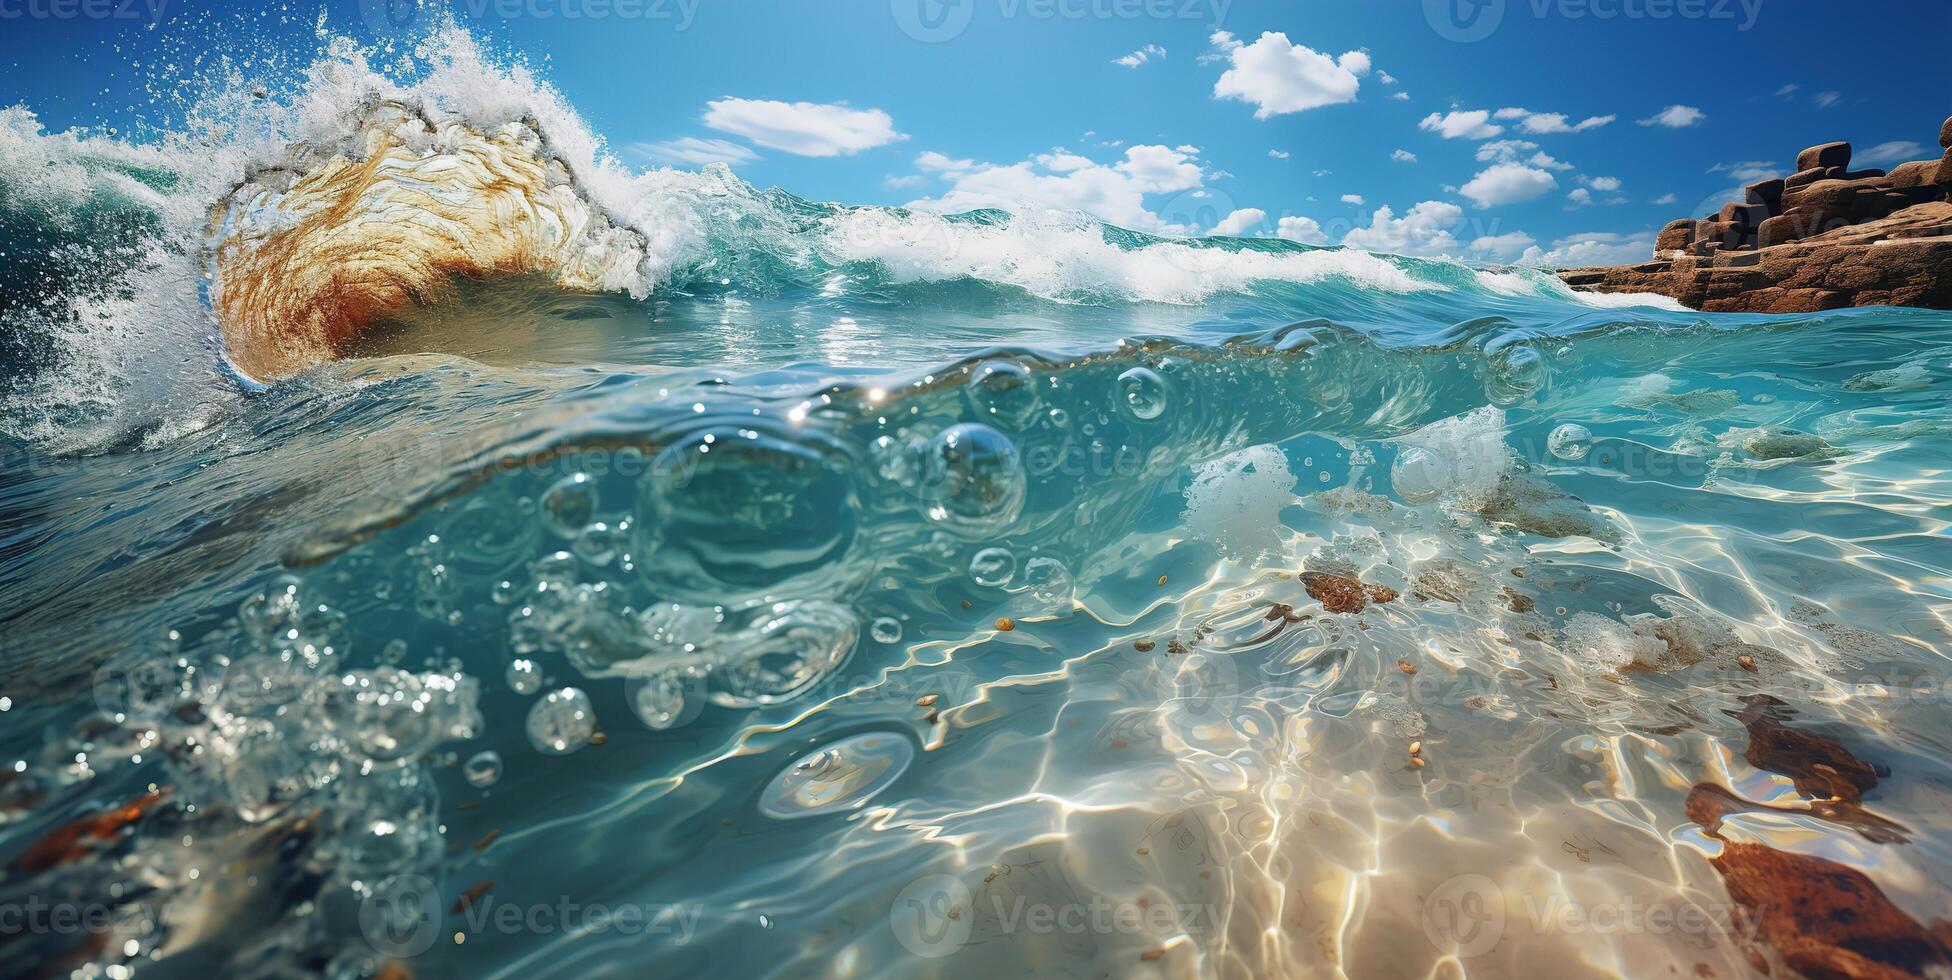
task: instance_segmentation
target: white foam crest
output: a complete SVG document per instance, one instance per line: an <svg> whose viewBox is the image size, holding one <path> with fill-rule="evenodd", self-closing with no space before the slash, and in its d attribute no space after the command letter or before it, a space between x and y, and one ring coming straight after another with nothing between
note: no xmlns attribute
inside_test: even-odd
<svg viewBox="0 0 1952 980"><path fill-rule="evenodd" d="M838 261L876 261L896 282L936 282L970 278L1019 287L1041 298L1070 302L1115 299L1192 305L1220 292L1246 291L1259 281L1310 283L1337 277L1365 287L1401 293L1445 288L1419 278L1382 257L1349 248L1271 252L1234 250L1165 241L1127 250L1107 241L1101 223L1075 212L1023 210L996 224L948 219L932 213L863 208L843 212L830 220L825 249Z"/></svg>

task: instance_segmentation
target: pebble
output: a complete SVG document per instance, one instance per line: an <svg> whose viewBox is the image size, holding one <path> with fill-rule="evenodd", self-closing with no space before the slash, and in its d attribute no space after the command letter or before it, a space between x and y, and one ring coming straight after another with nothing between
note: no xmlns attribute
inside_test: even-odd
<svg viewBox="0 0 1952 980"><path fill-rule="evenodd" d="M939 699L939 695L935 694L927 694L916 699L915 704L922 707L929 707L935 705Z"/></svg>
<svg viewBox="0 0 1952 980"><path fill-rule="evenodd" d="M1138 640L1134 642L1134 648L1140 652L1149 652L1156 648L1156 644L1154 641L1146 640Z"/></svg>
<svg viewBox="0 0 1952 980"><path fill-rule="evenodd" d="M1015 629L1015 623L1009 617L999 617L995 623L995 627L998 631L1007 632L1011 631Z"/></svg>

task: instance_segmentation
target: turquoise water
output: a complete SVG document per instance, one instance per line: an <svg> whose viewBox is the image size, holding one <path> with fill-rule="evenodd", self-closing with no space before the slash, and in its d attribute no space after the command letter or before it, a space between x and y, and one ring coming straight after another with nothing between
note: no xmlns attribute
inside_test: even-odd
<svg viewBox="0 0 1952 980"><path fill-rule="evenodd" d="M1754 934L1730 924L1714 838L1683 814L1690 787L1709 782L1759 805L1721 833L1858 868L1920 923L1950 914L1946 759L1952 315L1891 308L1772 318L1697 314L1649 296L1594 305L1544 274L1257 241L1165 242L1063 215L931 217L813 203L712 172L581 190L595 207L688 230L630 289L567 292L541 276L465 284L436 304L401 312L350 357L262 386L230 370L208 306L201 234L226 185L182 163L197 134L145 145L47 135L18 112L8 120L1 202L8 351L0 590L0 813L5 898L104 910L101 929L25 931L0 943L11 972L290 975L534 976L1415 975L1748 973ZM1906 829L1897 845L1814 815L1804 790L1746 758L1743 706L1769 695L1884 773L1864 805ZM1626 899L1710 914L1703 929L1576 929L1524 917L1521 894L1589 909ZM1433 904L1463 881L1512 909L1486 945ZM1322 575L1381 587L1340 613Z"/></svg>

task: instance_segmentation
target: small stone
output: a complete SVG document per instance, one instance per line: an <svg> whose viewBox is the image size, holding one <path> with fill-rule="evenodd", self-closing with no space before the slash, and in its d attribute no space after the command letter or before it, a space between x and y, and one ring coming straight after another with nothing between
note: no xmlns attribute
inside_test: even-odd
<svg viewBox="0 0 1952 980"><path fill-rule="evenodd" d="M1007 632L1011 631L1015 629L1015 625L1014 621L1007 617L999 617L995 623L995 627L998 631Z"/></svg>
<svg viewBox="0 0 1952 980"><path fill-rule="evenodd" d="M1140 652L1149 652L1156 648L1156 644L1154 641L1141 639L1134 642L1134 648Z"/></svg>
<svg viewBox="0 0 1952 980"><path fill-rule="evenodd" d="M1419 756L1412 756L1410 760L1410 765L1415 769L1422 770L1426 765L1426 761Z"/></svg>
<svg viewBox="0 0 1952 980"><path fill-rule="evenodd" d="M1397 666L1400 671L1407 675L1415 675L1419 670L1407 661L1399 659Z"/></svg>
<svg viewBox="0 0 1952 980"><path fill-rule="evenodd" d="M921 707L929 707L935 705L939 699L939 695L931 693L920 697L916 699L915 704Z"/></svg>
<svg viewBox="0 0 1952 980"><path fill-rule="evenodd" d="M1163 574L1157 578L1157 586L1162 587L1166 585L1168 580L1168 576Z"/></svg>
<svg viewBox="0 0 1952 980"><path fill-rule="evenodd" d="M1752 656L1745 654L1738 656L1737 663L1745 670L1752 673L1758 672L1758 668Z"/></svg>
<svg viewBox="0 0 1952 980"><path fill-rule="evenodd" d="M1852 153L1851 143L1839 141L1818 145L1803 150L1797 157L1797 168L1798 172L1816 168L1848 168Z"/></svg>
<svg viewBox="0 0 1952 980"><path fill-rule="evenodd" d="M1420 740L1412 742L1409 747L1409 753L1413 756L1420 755L1422 744Z"/></svg>
<svg viewBox="0 0 1952 980"><path fill-rule="evenodd" d="M1136 851L1137 856L1149 856L1150 852L1149 848L1143 847L1139 847Z"/></svg>

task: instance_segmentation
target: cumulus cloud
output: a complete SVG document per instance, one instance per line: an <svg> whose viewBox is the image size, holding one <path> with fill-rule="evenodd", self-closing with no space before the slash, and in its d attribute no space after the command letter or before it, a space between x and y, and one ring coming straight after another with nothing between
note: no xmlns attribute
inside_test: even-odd
<svg viewBox="0 0 1952 980"><path fill-rule="evenodd" d="M1232 211L1213 226L1208 233L1214 235L1239 237L1261 228L1266 222L1266 213L1260 208L1243 208Z"/></svg>
<svg viewBox="0 0 1952 980"><path fill-rule="evenodd" d="M1391 155L1392 161L1407 163L1415 163L1419 160L1416 154L1404 149L1397 149Z"/></svg>
<svg viewBox="0 0 1952 980"><path fill-rule="evenodd" d="M1277 149L1269 149L1268 156L1275 159L1289 159L1291 155L1289 152Z"/></svg>
<svg viewBox="0 0 1952 980"><path fill-rule="evenodd" d="M760 156L746 146L726 140L685 137L662 142L633 144L632 149L662 163L676 165L702 166L711 163L722 163L733 165L750 163L758 160Z"/></svg>
<svg viewBox="0 0 1952 980"><path fill-rule="evenodd" d="M1484 109L1443 113L1432 113L1419 123L1419 129L1437 133L1447 139L1457 138L1478 140L1494 138L1504 133L1504 127L1489 121L1492 114Z"/></svg>
<svg viewBox="0 0 1952 980"><path fill-rule="evenodd" d="M1266 32L1252 43L1243 43L1226 31L1215 31L1210 38L1218 56L1231 64L1214 85L1215 98L1234 99L1255 105L1257 119L1355 101L1361 77L1371 71L1370 57L1363 51L1348 51L1336 58L1290 42L1284 33Z"/></svg>
<svg viewBox="0 0 1952 980"><path fill-rule="evenodd" d="M1586 185L1597 191L1611 192L1619 190L1621 186L1620 178L1607 176L1584 178Z"/></svg>
<svg viewBox="0 0 1952 980"><path fill-rule="evenodd" d="M1352 194L1344 194L1339 198L1342 203L1358 206L1361 206L1364 202L1362 195Z"/></svg>
<svg viewBox="0 0 1952 980"><path fill-rule="evenodd" d="M1509 260L1536 244L1536 240L1521 230L1504 234L1479 237L1471 241L1466 250L1471 255L1482 258L1501 260Z"/></svg>
<svg viewBox="0 0 1952 980"><path fill-rule="evenodd" d="M1651 231L1630 235L1602 232L1589 232L1554 240L1551 250L1541 249L1536 246L1528 247L1519 260L1520 264L1552 268L1575 266L1624 264L1646 260L1652 253L1654 238Z"/></svg>
<svg viewBox="0 0 1952 980"><path fill-rule="evenodd" d="M1424 201L1413 206L1399 219L1388 206L1379 207L1372 216L1370 226L1354 228L1344 236L1342 244L1370 251L1409 255L1433 255L1454 253L1459 245L1452 230L1462 224L1463 210L1455 204L1437 201Z"/></svg>
<svg viewBox="0 0 1952 980"><path fill-rule="evenodd" d="M1533 134L1548 134L1580 132L1610 124L1618 117L1612 114L1588 117L1576 123L1569 123L1567 115L1560 113L1536 113L1523 108L1509 107L1497 111L1493 117L1499 120L1511 122L1525 132Z"/></svg>
<svg viewBox="0 0 1952 980"><path fill-rule="evenodd" d="M1669 106L1650 118L1638 120L1638 124L1644 126L1660 126L1670 128L1686 128L1694 126L1705 120L1706 114L1696 107L1678 104Z"/></svg>
<svg viewBox="0 0 1952 980"><path fill-rule="evenodd" d="M1540 150L1538 144L1529 141L1512 139L1491 141L1481 144L1476 152L1476 160L1485 163L1527 163L1534 167L1555 170L1571 170L1571 165L1560 161Z"/></svg>
<svg viewBox="0 0 1952 980"><path fill-rule="evenodd" d="M1557 179L1548 171L1516 163L1500 163L1483 170L1460 188L1458 192L1482 207L1487 207L1524 202L1538 198L1558 187Z"/></svg>
<svg viewBox="0 0 1952 980"><path fill-rule="evenodd" d="M1587 188L1581 187L1571 191L1567 196L1573 206L1586 206L1594 203L1591 193Z"/></svg>
<svg viewBox="0 0 1952 980"><path fill-rule="evenodd" d="M890 115L878 109L855 110L844 105L727 98L709 102L703 121L708 127L741 136L758 145L802 156L825 157L850 154L908 138L895 130Z"/></svg>
<svg viewBox="0 0 1952 980"><path fill-rule="evenodd" d="M1784 175L1777 167L1768 161L1743 161L1716 165L1709 168L1708 173L1728 173L1732 178L1745 184L1774 178Z"/></svg>
<svg viewBox="0 0 1952 980"><path fill-rule="evenodd" d="M1276 237L1302 244L1315 245L1328 245L1328 238L1315 220L1302 216L1284 216L1277 221Z"/></svg>
<svg viewBox="0 0 1952 980"><path fill-rule="evenodd" d="M917 162L918 167L940 173L953 184L940 197L909 202L909 208L950 213L986 208L1053 208L1082 210L1110 223L1140 231L1174 235L1196 234L1200 229L1164 217L1147 207L1145 197L1150 194L1198 191L1207 175L1198 158L1199 148L1188 146L1139 145L1127 148L1123 159L1109 165L1060 151L1010 165L979 164L925 152Z"/></svg>
<svg viewBox="0 0 1952 980"><path fill-rule="evenodd" d="M1146 44L1141 48L1131 53L1112 60L1114 64L1130 68L1136 68L1156 58L1163 59L1166 55L1166 49L1156 44Z"/></svg>
<svg viewBox="0 0 1952 980"><path fill-rule="evenodd" d="M1661 206L1677 204L1678 198L1674 193L1670 192L1654 199L1650 203Z"/></svg>

